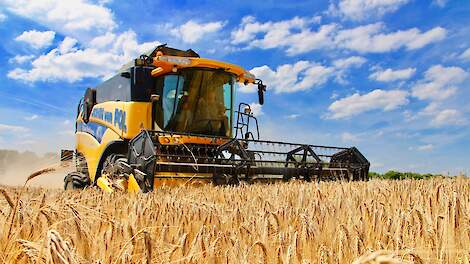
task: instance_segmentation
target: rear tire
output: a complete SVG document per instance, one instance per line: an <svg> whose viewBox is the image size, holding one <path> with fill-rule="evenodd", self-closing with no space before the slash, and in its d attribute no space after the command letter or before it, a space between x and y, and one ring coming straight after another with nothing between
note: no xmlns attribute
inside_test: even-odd
<svg viewBox="0 0 470 264"><path fill-rule="evenodd" d="M64 189L67 190L81 190L85 188L85 187L89 185L89 179L86 175L79 172L72 172L68 174L67 174L64 179Z"/></svg>

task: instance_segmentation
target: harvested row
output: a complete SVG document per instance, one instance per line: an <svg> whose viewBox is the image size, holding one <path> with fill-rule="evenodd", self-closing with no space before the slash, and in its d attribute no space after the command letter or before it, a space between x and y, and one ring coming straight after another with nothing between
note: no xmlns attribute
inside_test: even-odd
<svg viewBox="0 0 470 264"><path fill-rule="evenodd" d="M44 262L81 263L99 262L104 263L173 263L350 263L362 256L356 263L365 263L372 258L383 257L415 263L470 263L470 179L443 179L394 181L300 183L296 182L267 185L249 185L237 187L194 187L162 188L148 194L131 195L120 193L108 194L92 189L76 192L67 192L36 189L4 188L0 200L0 237L0 257L2 262L13 263Z"/></svg>

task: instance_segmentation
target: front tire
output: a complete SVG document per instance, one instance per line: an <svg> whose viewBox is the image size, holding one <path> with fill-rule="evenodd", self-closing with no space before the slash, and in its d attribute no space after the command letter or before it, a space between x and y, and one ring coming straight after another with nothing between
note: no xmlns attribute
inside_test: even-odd
<svg viewBox="0 0 470 264"><path fill-rule="evenodd" d="M79 172L72 172L68 174L67 174L64 179L64 189L67 190L81 190L85 188L85 187L89 185L89 179L86 175Z"/></svg>

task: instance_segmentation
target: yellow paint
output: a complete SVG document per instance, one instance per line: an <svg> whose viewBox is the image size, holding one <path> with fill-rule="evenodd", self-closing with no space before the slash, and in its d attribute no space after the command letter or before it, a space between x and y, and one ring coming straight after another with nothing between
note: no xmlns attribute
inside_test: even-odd
<svg viewBox="0 0 470 264"><path fill-rule="evenodd" d="M126 102L128 103L123 103L122 108L126 113L126 120L127 132L123 133L123 138L130 139L134 138L138 134L140 133L142 129L148 130L152 130L152 104L149 102Z"/></svg>
<svg viewBox="0 0 470 264"><path fill-rule="evenodd" d="M140 192L140 188L134 176L134 175L131 174L129 177L127 184L127 191L130 193L136 193Z"/></svg>
<svg viewBox="0 0 470 264"><path fill-rule="evenodd" d="M158 67L152 71L152 76L156 77L164 75L171 72L174 68L178 69L191 68L204 68L219 69L223 69L228 72L232 73L236 75L239 82L243 83L245 82L249 83L253 83L256 81L253 75L241 67L237 65L228 63L205 58L185 57L184 56L184 60L190 61L188 64L178 64L172 63L161 59L168 58L172 58L179 59L183 57L171 56L158 56L154 58L153 65Z"/></svg>
<svg viewBox="0 0 470 264"><path fill-rule="evenodd" d="M105 191L106 192L110 193L114 192L113 187L112 189L111 184L109 180L106 175L102 175L99 179L98 177L97 183L98 187Z"/></svg>

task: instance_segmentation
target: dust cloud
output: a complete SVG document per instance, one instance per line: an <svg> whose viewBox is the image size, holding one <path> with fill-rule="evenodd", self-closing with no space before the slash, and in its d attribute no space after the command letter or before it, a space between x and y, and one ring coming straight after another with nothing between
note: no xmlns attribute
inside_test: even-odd
<svg viewBox="0 0 470 264"><path fill-rule="evenodd" d="M20 153L13 151L8 151L10 155L3 155L3 160L0 160L0 185L17 186L23 186L29 176L33 173L46 168L53 168L54 172L45 173L34 178L28 182L27 186L43 187L53 189L63 188L63 179L68 172L72 171L71 163L64 165L60 163L60 159L58 155L48 154L40 156L30 152L24 153Z"/></svg>

